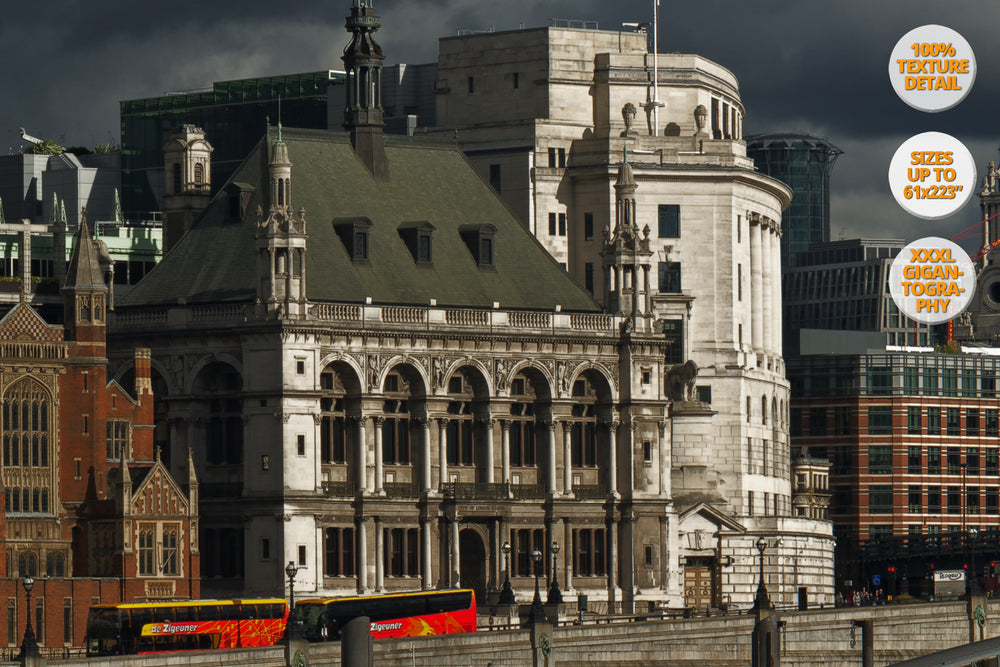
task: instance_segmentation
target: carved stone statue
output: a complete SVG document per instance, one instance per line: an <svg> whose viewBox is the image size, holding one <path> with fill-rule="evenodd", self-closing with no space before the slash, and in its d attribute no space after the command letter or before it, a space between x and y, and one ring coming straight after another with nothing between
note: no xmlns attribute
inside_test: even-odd
<svg viewBox="0 0 1000 667"><path fill-rule="evenodd" d="M633 103L629 102L624 105L622 109L622 114L626 129L622 134L622 136L637 134L637 133L633 128L634 122L637 115L637 109Z"/></svg>
<svg viewBox="0 0 1000 667"><path fill-rule="evenodd" d="M694 110L694 115L697 129L695 133L700 134L705 133L705 128L707 123L708 111L704 105L698 104Z"/></svg>
<svg viewBox="0 0 1000 667"><path fill-rule="evenodd" d="M690 359L682 363L674 365L667 369L665 379L665 391L670 400L676 402L695 401L695 384L698 372L698 365Z"/></svg>

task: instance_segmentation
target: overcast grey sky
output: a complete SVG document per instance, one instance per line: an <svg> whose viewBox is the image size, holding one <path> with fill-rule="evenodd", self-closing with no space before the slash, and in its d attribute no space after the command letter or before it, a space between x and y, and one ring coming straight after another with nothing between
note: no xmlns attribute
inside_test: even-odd
<svg viewBox="0 0 1000 667"><path fill-rule="evenodd" d="M886 174L893 151L909 136L934 129L961 139L974 155L980 177L1000 145L1000 39L1000 4L992 0L764 0L753 2L730 0L660 0L659 50L702 54L735 72L747 111L744 132L803 131L825 137L843 150L832 178L832 237L899 237L948 236L977 223L980 208L975 197L957 214L940 221L919 220L904 213L889 193ZM0 27L0 100L0 138L4 154L21 146L16 128L69 145L119 144L118 101L210 86L214 81L343 67L339 57L349 38L343 28L351 0L204 2L181 0L162 6L122 0L46 0L5 5ZM438 37L454 35L458 29L506 30L547 25L550 18L596 20L602 29L618 29L623 21L652 20L652 0L533 0L375 0L384 27L377 35L390 63L436 61ZM896 41L912 28L934 22L961 32L975 52L979 70L972 93L956 108L935 114L914 111L895 96L887 76L889 54ZM961 244L972 252L978 243L969 240Z"/></svg>

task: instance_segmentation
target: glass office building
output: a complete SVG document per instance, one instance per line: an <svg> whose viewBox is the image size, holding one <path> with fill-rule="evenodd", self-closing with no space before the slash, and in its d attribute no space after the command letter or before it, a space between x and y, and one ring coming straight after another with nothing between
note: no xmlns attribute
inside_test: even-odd
<svg viewBox="0 0 1000 667"><path fill-rule="evenodd" d="M747 137L747 153L755 162L758 170L789 185L793 191L792 203L782 216L781 255L783 268L796 266L796 254L806 250L811 244L830 241L830 207L829 178L835 162L842 151L824 139L804 134L767 134Z"/></svg>
<svg viewBox="0 0 1000 667"><path fill-rule="evenodd" d="M284 126L327 130L330 115L329 88L344 84L345 73L333 70L220 82L209 89L120 102L122 162L122 205L126 218L150 219L149 212L162 210L163 178L163 148L172 129L186 123L201 127L215 150L212 156L212 182L214 190L222 186L265 133L267 123L276 125L279 119ZM334 127L340 127L341 109L334 113Z"/></svg>

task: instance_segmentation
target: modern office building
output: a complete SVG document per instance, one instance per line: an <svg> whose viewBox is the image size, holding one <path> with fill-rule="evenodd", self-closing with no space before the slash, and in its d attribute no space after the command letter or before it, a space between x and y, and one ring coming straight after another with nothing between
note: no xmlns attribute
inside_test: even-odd
<svg viewBox="0 0 1000 667"><path fill-rule="evenodd" d="M733 74L697 56L664 56L668 113L642 129L634 116L648 94L651 63L643 35L549 28L480 36L495 47L490 59L438 74L438 112L468 107L502 116L501 102L514 108L511 156L498 154L500 187L489 188L454 144L454 129L445 143L382 134L384 110L373 85L346 86L347 133L271 128L228 180L208 179L218 190L203 214L148 276L116 304L113 342L117 375L129 373L131 345L148 345L162 406L163 446L175 471L190 447L201 479L203 589L214 596L272 591L285 584L283 565L291 560L307 569L296 580L296 593L310 595L469 585L489 603L508 573L522 601L530 596L533 550L542 551L546 576L554 576L554 542L562 546L557 575L571 605L586 595L592 609L615 611L657 606L750 606L758 577L758 538L767 540L768 589L779 604L834 601L831 525L796 497L787 431L789 395L781 354L778 220L791 195L788 187L755 171L739 140L742 110ZM383 54L370 33L379 26L370 0L353 3L345 65L349 83L379 80ZM512 213L506 179L526 185L539 181L535 236ZM544 144L520 144L539 103L550 101L563 117L540 123ZM542 77L552 57L570 79ZM489 154L473 156L491 171Z"/></svg>
<svg viewBox="0 0 1000 667"><path fill-rule="evenodd" d="M799 353L801 331L810 329L855 332L879 332L883 341L880 345L927 346L934 343L935 328L915 322L901 313L890 295L888 279L892 261L906 244L902 240L866 239L851 239L814 244L805 252L799 254L796 266L786 267L782 273L782 292L785 356L791 358Z"/></svg>
<svg viewBox="0 0 1000 667"><path fill-rule="evenodd" d="M830 240L830 179L833 166L842 151L825 139L805 134L778 134L751 135L746 138L747 152L761 172L778 179L792 188L793 198L789 207L782 213L782 268L797 266L797 255L814 244Z"/></svg>
<svg viewBox="0 0 1000 667"><path fill-rule="evenodd" d="M342 87L344 74L333 70L239 80L215 82L211 89L170 93L160 97L122 101L120 105L122 158L121 163L122 205L126 219L150 218L149 212L163 211L163 149L171 132L185 124L202 127L217 148L213 156L213 172L218 183L224 183L259 140L268 123L304 128L326 129L331 113L336 120L334 127L339 127L342 106L330 103L331 88Z"/></svg>

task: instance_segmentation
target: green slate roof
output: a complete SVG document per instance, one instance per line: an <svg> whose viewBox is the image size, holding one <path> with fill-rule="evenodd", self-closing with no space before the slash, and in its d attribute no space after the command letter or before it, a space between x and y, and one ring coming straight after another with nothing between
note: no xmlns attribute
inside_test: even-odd
<svg viewBox="0 0 1000 667"><path fill-rule="evenodd" d="M369 296L374 303L427 305L434 298L439 306L489 308L498 301L502 308L553 310L557 304L567 311L594 312L601 308L581 285L572 279L517 220L456 148L405 137L385 136L390 178L384 182L374 178L354 152L346 133L282 129L292 166L290 202L294 211L305 208L307 225L306 278L309 301L362 302ZM177 303L182 298L188 303L247 302L256 299L255 237L257 205L268 211L267 165L270 145L276 138L273 128L209 205L205 213L141 282L115 305L124 308ZM368 262L354 262L334 226L361 217L371 221ZM469 242L468 225L494 225L494 268L480 268ZM432 263L419 265L404 240L408 231L425 223L432 226ZM253 190L242 221L228 220L227 187Z"/></svg>

